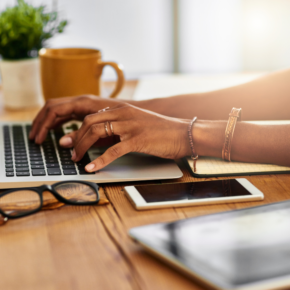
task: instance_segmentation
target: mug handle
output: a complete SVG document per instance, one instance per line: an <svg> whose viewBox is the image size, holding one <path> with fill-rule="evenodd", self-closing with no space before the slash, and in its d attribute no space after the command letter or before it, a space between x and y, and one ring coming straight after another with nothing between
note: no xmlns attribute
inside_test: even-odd
<svg viewBox="0 0 290 290"><path fill-rule="evenodd" d="M108 65L110 66L116 71L117 75L117 82L114 91L111 93L110 98L115 98L122 89L125 83L125 79L123 71L123 66L114 62L108 62L98 61L98 63L97 65L100 70L100 74L101 74L104 67L104 66Z"/></svg>

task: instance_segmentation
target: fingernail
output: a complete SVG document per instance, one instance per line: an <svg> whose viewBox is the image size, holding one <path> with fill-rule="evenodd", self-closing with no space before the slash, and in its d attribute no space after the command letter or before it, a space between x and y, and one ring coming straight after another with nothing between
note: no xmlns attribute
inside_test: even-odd
<svg viewBox="0 0 290 290"><path fill-rule="evenodd" d="M59 144L62 146L67 146L72 145L73 141L71 137L63 136L65 137L63 137L59 140Z"/></svg>
<svg viewBox="0 0 290 290"><path fill-rule="evenodd" d="M86 171L90 171L89 172L93 170L95 168L95 164L91 163L92 164L89 164L85 167Z"/></svg>
<svg viewBox="0 0 290 290"><path fill-rule="evenodd" d="M72 158L70 159L74 160L76 156L75 149L73 149L72 154Z"/></svg>

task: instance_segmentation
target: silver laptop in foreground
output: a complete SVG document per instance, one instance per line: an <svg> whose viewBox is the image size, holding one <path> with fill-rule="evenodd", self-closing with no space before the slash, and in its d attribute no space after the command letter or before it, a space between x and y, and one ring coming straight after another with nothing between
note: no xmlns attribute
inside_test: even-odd
<svg viewBox="0 0 290 290"><path fill-rule="evenodd" d="M38 146L33 142L29 141L28 136L31 126L29 122L19 122L0 122L0 188L11 188L31 186L36 186L44 184L50 184L64 180L84 180L99 183L103 183L168 179L173 179L182 177L182 172L174 161L155 157L143 154L133 153L128 154L120 158L101 170L95 173L87 173L84 169L85 165L99 156L104 152L97 148L91 148L86 154L81 161L75 163L71 161L71 150L58 146L58 141L63 135L68 133L77 128L76 124L72 123L56 130L52 130L42 145Z"/></svg>

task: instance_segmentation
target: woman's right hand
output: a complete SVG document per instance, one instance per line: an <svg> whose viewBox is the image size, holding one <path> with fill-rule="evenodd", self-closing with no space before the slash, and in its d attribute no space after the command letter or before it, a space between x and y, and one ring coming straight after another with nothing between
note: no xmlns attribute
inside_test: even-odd
<svg viewBox="0 0 290 290"><path fill-rule="evenodd" d="M39 112L33 122L31 131L29 137L31 140L35 140L36 144L40 144L44 141L49 130L54 128L70 120L83 120L85 116L93 114L106 107L110 107L115 106L122 102L117 100L111 99L106 99L91 95L84 95L82 96L74 97L70 97L60 98L48 100L44 106Z"/></svg>

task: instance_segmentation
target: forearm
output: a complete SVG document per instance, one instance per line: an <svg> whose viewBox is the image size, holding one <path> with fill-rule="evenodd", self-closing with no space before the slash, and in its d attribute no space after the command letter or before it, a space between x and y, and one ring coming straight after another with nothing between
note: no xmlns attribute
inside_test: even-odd
<svg viewBox="0 0 290 290"><path fill-rule="evenodd" d="M244 122L238 122L236 126L232 142L231 155L231 160L235 161L261 163L266 163L290 166L290 154L289 150L290 138L290 125L257 125ZM201 156L209 156L221 158L223 145L225 136L226 121L209 121L197 120L193 127L193 135L196 152Z"/></svg>
<svg viewBox="0 0 290 290"><path fill-rule="evenodd" d="M279 120L289 119L290 115L290 70L284 70L266 76L245 84L221 90L204 93L196 94L183 95L165 98L142 101L127 101L135 106L169 116L181 118L187 118L191 119L194 115L201 119L212 120L226 120L232 107L239 107L243 109L242 116L244 120Z"/></svg>

